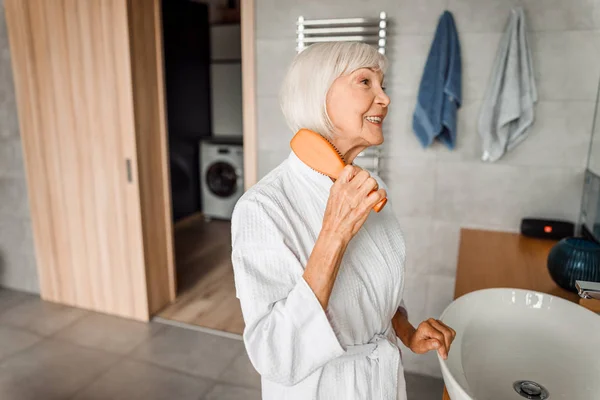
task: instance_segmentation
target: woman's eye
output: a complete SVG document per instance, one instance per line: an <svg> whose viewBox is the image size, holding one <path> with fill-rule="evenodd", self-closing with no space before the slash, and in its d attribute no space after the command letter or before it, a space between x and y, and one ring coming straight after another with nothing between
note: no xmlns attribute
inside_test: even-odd
<svg viewBox="0 0 600 400"><path fill-rule="evenodd" d="M362 83L366 85L368 85L369 81L368 79L365 79L361 80L361 84Z"/></svg>
<svg viewBox="0 0 600 400"><path fill-rule="evenodd" d="M381 89L385 92L387 88L386 86L382 86Z"/></svg>

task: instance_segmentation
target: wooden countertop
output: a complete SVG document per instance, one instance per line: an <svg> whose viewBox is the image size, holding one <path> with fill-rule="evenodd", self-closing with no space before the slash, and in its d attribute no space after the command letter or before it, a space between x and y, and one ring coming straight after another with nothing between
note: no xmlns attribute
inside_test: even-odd
<svg viewBox="0 0 600 400"><path fill-rule="evenodd" d="M481 289L506 287L533 290L554 295L575 302L579 301L579 295L560 288L552 279L547 269L547 257L550 250L557 242L553 240L535 239L526 237L516 233L499 232L467 229L462 229L461 233L454 299L467 293Z"/></svg>
<svg viewBox="0 0 600 400"><path fill-rule="evenodd" d="M462 229L461 231L454 297L455 299L467 293L482 289L506 287L533 290L554 295L576 303L580 300L578 295L561 288L552 280L547 269L547 257L551 249L558 241L529 238L516 233L500 232L469 229ZM445 388L442 400L451 400Z"/></svg>

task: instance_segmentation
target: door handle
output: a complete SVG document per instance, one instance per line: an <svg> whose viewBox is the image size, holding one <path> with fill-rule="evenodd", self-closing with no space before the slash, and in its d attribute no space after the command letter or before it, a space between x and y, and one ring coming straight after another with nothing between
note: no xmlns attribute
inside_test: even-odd
<svg viewBox="0 0 600 400"><path fill-rule="evenodd" d="M130 183L132 183L132 172L131 163L131 159L127 158L126 161L126 167L127 181Z"/></svg>

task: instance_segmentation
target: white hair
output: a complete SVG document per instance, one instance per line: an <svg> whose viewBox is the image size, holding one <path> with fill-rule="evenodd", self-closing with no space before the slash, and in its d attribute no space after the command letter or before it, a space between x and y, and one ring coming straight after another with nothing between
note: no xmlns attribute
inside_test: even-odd
<svg viewBox="0 0 600 400"><path fill-rule="evenodd" d="M328 115L326 107L326 99L328 91L335 79L343 75L349 74L361 68L370 68L385 73L387 66L386 57L378 52L376 48L368 44L356 42L329 42L314 44L306 48L296 56L288 70L280 94L280 105L287 123L291 130L295 132L302 128L310 129L331 139L334 133L333 125Z"/></svg>

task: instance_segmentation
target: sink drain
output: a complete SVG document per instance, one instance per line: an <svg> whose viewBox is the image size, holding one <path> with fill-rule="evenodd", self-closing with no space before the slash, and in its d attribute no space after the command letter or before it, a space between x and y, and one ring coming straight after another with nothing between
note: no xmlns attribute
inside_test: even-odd
<svg viewBox="0 0 600 400"><path fill-rule="evenodd" d="M513 385L514 390L523 397L527 399L534 400L543 400L549 398L549 393L544 387L539 384L535 382L526 380L516 381Z"/></svg>

